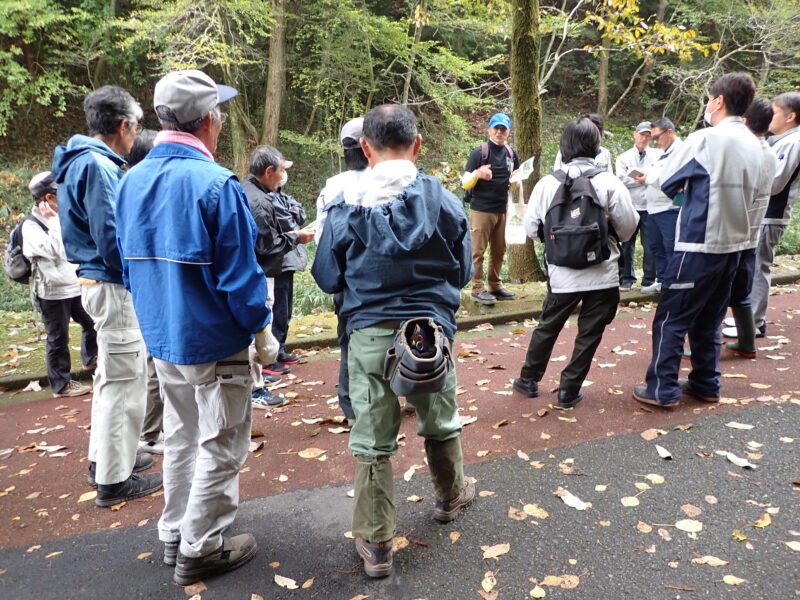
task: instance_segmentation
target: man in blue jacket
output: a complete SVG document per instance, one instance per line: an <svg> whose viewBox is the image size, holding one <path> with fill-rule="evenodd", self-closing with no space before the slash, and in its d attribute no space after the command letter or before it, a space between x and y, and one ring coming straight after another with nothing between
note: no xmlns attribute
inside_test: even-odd
<svg viewBox="0 0 800 600"><path fill-rule="evenodd" d="M319 285L327 293L344 293L339 313L347 319L351 405L356 415L348 446L356 458L355 495L352 532L367 575L374 577L388 576L392 570L392 539L396 529L391 456L396 453L401 411L396 396L383 376L386 351L391 348L402 321L427 316L440 324L451 343L456 331L455 313L460 302L460 291L471 279L471 249L469 225L460 201L442 187L436 178L417 172L414 162L421 143L414 114L401 105L382 105L367 113L360 142L371 168L356 187L347 189L330 207L311 273ZM465 483L460 438L461 425L455 401L456 376L452 363L444 390L434 394L409 394L406 399L416 408L419 434L425 438L425 447L437 500L433 518L443 522L452 521L475 496L474 483Z"/></svg>
<svg viewBox="0 0 800 600"><path fill-rule="evenodd" d="M251 382L247 350L254 336L260 362L273 362L279 347L267 329L270 319L265 278L254 253L256 229L240 184L232 172L213 161L224 118L217 105L237 95L236 89L217 85L200 70L167 73L155 86L154 106L162 127L152 151L122 179L117 198L118 241L123 260L123 277L131 292L146 344L153 357L164 400L164 473L165 505L158 527L160 540L165 543L164 563L175 566L174 581L185 586L205 577L239 567L256 555L256 542L250 533L231 537L221 535L234 521L238 506L238 475L247 455L252 417L250 400Z"/></svg>
<svg viewBox="0 0 800 600"><path fill-rule="evenodd" d="M129 153L137 134L143 113L135 99L124 89L114 86L105 86L85 96L84 107L89 135L75 135L63 146L56 147L52 170L59 189L59 216L67 259L77 265L83 306L94 322L97 333L98 357L94 380L89 448L89 483L99 487L95 501L98 506L110 506L157 491L162 485L161 475L156 473L139 476L134 473L149 468L154 461L148 453L136 454L146 407L146 352L129 293L122 284L122 266L116 242L115 193L122 174L123 156Z"/></svg>

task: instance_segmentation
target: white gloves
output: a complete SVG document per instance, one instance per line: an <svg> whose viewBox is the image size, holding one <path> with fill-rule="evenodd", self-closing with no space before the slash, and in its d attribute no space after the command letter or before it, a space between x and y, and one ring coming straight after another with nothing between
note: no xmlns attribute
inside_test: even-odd
<svg viewBox="0 0 800 600"><path fill-rule="evenodd" d="M268 365L274 363L278 355L280 346L278 341L273 335L269 327L267 327L255 335L254 343L256 351L256 361L262 365Z"/></svg>

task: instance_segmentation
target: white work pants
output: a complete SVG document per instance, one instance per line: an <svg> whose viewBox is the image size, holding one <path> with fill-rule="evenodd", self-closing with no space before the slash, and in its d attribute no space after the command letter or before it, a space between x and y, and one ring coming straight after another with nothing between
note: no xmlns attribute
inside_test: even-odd
<svg viewBox="0 0 800 600"><path fill-rule="evenodd" d="M130 293L120 284L100 282L81 286L82 305L94 322L97 333L98 355L97 366L94 376L94 389L91 412L91 425L88 458L96 464L95 480L102 485L115 484L126 480L132 473L146 407L147 381L146 350L134 310Z"/></svg>
<svg viewBox="0 0 800 600"><path fill-rule="evenodd" d="M215 551L222 543L222 532L234 521L239 501L239 472L244 464L249 446L252 415L250 398L252 386L248 363L248 351L245 349L223 360L195 365L179 365L154 359L164 402L163 428L165 446L163 468L165 507L159 522L159 539L165 542L180 542L180 552L186 557L200 557Z"/></svg>

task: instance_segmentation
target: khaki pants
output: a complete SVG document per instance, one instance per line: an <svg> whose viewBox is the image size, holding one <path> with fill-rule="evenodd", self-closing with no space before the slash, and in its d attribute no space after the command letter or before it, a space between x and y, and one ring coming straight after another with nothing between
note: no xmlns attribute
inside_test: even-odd
<svg viewBox="0 0 800 600"><path fill-rule="evenodd" d="M484 289L483 272L484 255L488 245L490 254L487 278L489 291L496 291L503 288L500 276L504 256L506 249L505 235L506 221L506 213L499 214L470 210L470 221L472 248L472 258L473 266L472 293L479 293Z"/></svg>
<svg viewBox="0 0 800 600"><path fill-rule="evenodd" d="M125 481L132 473L145 413L147 398L147 354L130 294L122 285L100 281L94 284L81 286L82 302L85 310L93 319L97 333L98 355L97 367L94 376L94 390L91 412L91 425L88 458L97 464L95 478L99 485L108 485Z"/></svg>
<svg viewBox="0 0 800 600"><path fill-rule="evenodd" d="M166 542L180 541L180 552L186 557L200 557L215 551L222 543L222 532L234 522L239 502L239 472L245 462L249 443L252 418L250 394L252 386L248 363L247 348L223 360L195 365L178 365L154 358L164 400L164 421L165 447L163 469L165 506L158 525L160 540Z"/></svg>

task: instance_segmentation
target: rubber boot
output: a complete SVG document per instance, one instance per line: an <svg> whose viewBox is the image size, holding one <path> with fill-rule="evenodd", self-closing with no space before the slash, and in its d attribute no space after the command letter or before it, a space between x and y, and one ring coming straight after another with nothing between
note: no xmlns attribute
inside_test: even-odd
<svg viewBox="0 0 800 600"><path fill-rule="evenodd" d="M431 439L425 439L425 448L435 493L438 499L446 501L454 498L459 495L464 487L463 458L460 437L456 437L442 442Z"/></svg>
<svg viewBox="0 0 800 600"><path fill-rule="evenodd" d="M726 348L733 353L746 358L755 358L757 349L755 344L756 328L751 306L742 306L740 307L732 307L731 310L735 321L738 336L736 342L726 342Z"/></svg>
<svg viewBox="0 0 800 600"><path fill-rule="evenodd" d="M392 466L389 456L371 457L358 455L355 473L353 520L352 531L354 538L361 538L371 542L383 542L394 538L396 513L394 501L394 486Z"/></svg>

